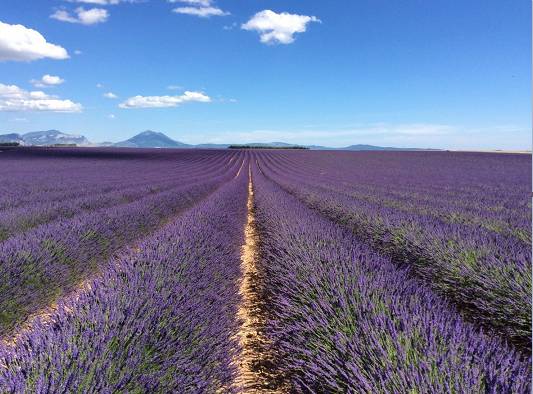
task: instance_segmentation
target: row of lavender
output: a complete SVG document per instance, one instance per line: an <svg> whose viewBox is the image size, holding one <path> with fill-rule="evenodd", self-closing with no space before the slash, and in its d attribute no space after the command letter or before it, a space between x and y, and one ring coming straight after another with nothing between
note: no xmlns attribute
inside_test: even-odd
<svg viewBox="0 0 533 394"><path fill-rule="evenodd" d="M180 173L182 168L190 167L221 156L214 154L200 154L196 151L175 153L171 152L162 152L156 155L153 151L123 151L119 150L83 149L69 150L65 149L22 148L12 151L1 151L2 166L0 168L0 210L6 209L89 195L96 192L103 193L117 189L117 185L138 182L138 183L149 182L159 178L163 172L172 177L173 172Z"/></svg>
<svg viewBox="0 0 533 394"><path fill-rule="evenodd" d="M19 161L3 160L2 170L8 174L4 176L11 189L10 197L4 195L4 209L0 209L0 242L17 233L26 231L38 225L60 218L69 218L82 212L134 201L146 195L167 190L175 186L176 182L191 181L198 177L209 173L221 167L225 158L221 155L203 155L200 159L193 157L179 165L167 160L141 160L143 156L130 160L82 160L83 168L76 162L72 163L56 156L48 157L46 161L36 162L18 157ZM29 172L25 165L29 162L42 172ZM31 191L24 187L24 183L32 185ZM46 190L42 186L43 177L46 181ZM98 179L97 173L108 179ZM62 164L63 168L57 169L58 162ZM141 168L139 162L145 166Z"/></svg>
<svg viewBox="0 0 533 394"><path fill-rule="evenodd" d="M473 324L464 321L453 307L411 276L408 269L398 267L388 258L375 252L356 238L351 231L345 230L304 205L263 175L264 165L254 171L255 214L259 229L261 244L260 253L262 257L259 265L265 282L262 289L270 317L263 331L271 343L278 377L299 392L452 392L523 393L530 392L531 373L530 360L498 339L480 332Z"/></svg>
<svg viewBox="0 0 533 394"><path fill-rule="evenodd" d="M0 345L0 392L233 392L239 350L236 339L240 247L246 215L247 162L250 153L222 152L176 153L148 151L140 154L148 172L151 159L167 172L160 178L154 176L154 184L165 185L164 177L175 177L176 183L138 200L78 210L71 219L51 218L46 224L14 234L0 245L5 256L13 256L1 267L17 291L10 293L10 285L0 286L0 303L23 299L11 309L25 314L71 290L74 283L98 265L101 273L68 297L60 298L56 312L37 320L18 335L14 343ZM335 156L338 163L328 162L329 153L265 152L253 155L256 221L260 231L262 292L270 319L262 331L268 337L278 376L296 390L316 392L529 392L531 379L530 355L508 345L462 318L457 309L414 276L413 263L404 258L401 242L388 248L357 231L361 223L347 222L346 217L395 198L399 208L410 199L407 187L400 198L379 185L381 181L394 184L385 169L349 172L355 154ZM429 188L409 180L414 195L435 203L439 193L446 194L456 208L464 206L473 216L492 211L497 198L484 199L483 205L450 197L475 195L472 173L453 184L447 161L439 165L444 179ZM78 200L69 190L86 191L100 187L88 181L94 174L80 181L83 186L57 184L40 195L28 182L29 197L20 205L52 201L60 190L68 199L61 210ZM100 263L111 253L154 230L176 212L185 212L160 230L110 260L109 265ZM486 173L481 172L479 190L489 189L499 198L505 194ZM150 185L125 176L125 186L107 184L109 196L123 188ZM355 205L365 189L379 196L371 205ZM519 212L520 204L512 203L514 190L507 194L504 212ZM138 153L107 151L119 160L138 160ZM64 151L72 169L80 158L78 150ZM121 178L103 161L100 168L109 180ZM37 149L34 161L46 163L42 151ZM88 158L102 160L97 151L87 150ZM457 283L450 282L450 293L463 290ZM394 209L375 213L394 218ZM485 227L483 236L502 233ZM39 259L26 259L25 248ZM430 159L424 158L427 181ZM462 222L461 231L474 225ZM410 162L405 156L394 164ZM23 302L34 306L26 312ZM378 248L395 258L377 253ZM469 233L457 232L459 239Z"/></svg>
<svg viewBox="0 0 533 394"><path fill-rule="evenodd" d="M239 350L235 335L238 325L236 319L240 270L240 247L243 241L243 229L246 219L247 171L241 171L239 176L227 182L207 198L195 205L174 221L146 238L137 249L131 249L117 258L75 298L62 301L51 318L54 324L37 322L35 327L21 336L14 345L0 347L0 391L41 393L60 392L178 392L182 393L231 392L236 372L235 357Z"/></svg>
<svg viewBox="0 0 533 394"><path fill-rule="evenodd" d="M297 151L294 155L279 155L275 160L294 175L307 177L311 174L322 184L327 184L360 199L412 213L433 216L445 222L477 226L483 230L515 236L527 243L531 243L531 232L529 224L531 220L530 201L526 198L530 185L530 157L523 155L464 154L456 153L393 153L389 152L348 154L340 152L322 152L317 156L302 157Z"/></svg>
<svg viewBox="0 0 533 394"><path fill-rule="evenodd" d="M108 257L119 249L154 230L170 217L193 204L233 177L239 168L240 160L230 161L228 156L218 152L219 169L215 170L209 166L200 174L193 178L185 170L182 177L174 178L174 184L166 191L150 194L135 201L105 208L86 211L69 218L59 218L30 230L11 237L0 244L0 260L2 268L0 275L0 334L6 335L31 314L48 305L70 291L81 280L89 273L97 269ZM120 173L122 167L107 166L106 171ZM169 172L162 172L159 178L154 179L154 184L158 184ZM174 162L172 156L166 159L168 167L173 168ZM184 169L197 172L198 168L193 163ZM209 155L214 153L198 152L197 155ZM200 159L199 166L203 165Z"/></svg>
<svg viewBox="0 0 533 394"><path fill-rule="evenodd" d="M411 153L352 154L343 161L340 155L335 162L326 155L304 156L296 152L289 155L272 153L260 155L259 160L265 173L285 189L313 208L354 233L377 250L393 258L396 264L410 266L413 274L424 279L434 290L452 300L469 319L499 332L506 338L529 353L531 348L531 251L530 204L527 190L531 187L531 157L524 155ZM394 199L394 204L385 204L383 195L390 199L392 190L403 189L406 184L412 192L411 205L416 207L420 195L429 196L419 204L425 209L412 210L406 206L407 197ZM447 210L447 217L461 216L461 208L478 218L474 221L467 222L443 220L443 216L433 213ZM478 224L491 221L495 211L499 211L499 220L507 225L503 230L489 229ZM360 192L366 186L377 197L372 201L360 197ZM436 203L442 193L448 204ZM357 165L350 169L344 161ZM354 163L353 157L357 157L361 160Z"/></svg>

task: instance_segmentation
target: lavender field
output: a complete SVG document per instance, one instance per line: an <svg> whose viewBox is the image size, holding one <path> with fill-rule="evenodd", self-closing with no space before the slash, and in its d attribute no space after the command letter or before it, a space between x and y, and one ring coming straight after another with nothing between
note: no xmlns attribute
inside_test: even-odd
<svg viewBox="0 0 533 394"><path fill-rule="evenodd" d="M531 155L518 154L438 152L365 152L241 149L13 148L0 151L0 392L21 393L531 393L531 293Z"/></svg>

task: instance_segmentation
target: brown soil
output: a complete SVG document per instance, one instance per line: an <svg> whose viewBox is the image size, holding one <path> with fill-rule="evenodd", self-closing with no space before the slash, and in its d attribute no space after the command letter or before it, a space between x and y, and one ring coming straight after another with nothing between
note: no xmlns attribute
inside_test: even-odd
<svg viewBox="0 0 533 394"><path fill-rule="evenodd" d="M242 247L241 264L242 275L239 292L241 299L237 316L242 323L237 337L241 350L240 354L233 361L238 370L238 375L234 385L235 390L242 393L282 393L289 392L279 383L279 379L275 375L272 363L273 357L269 341L263 334L266 319L262 302L261 275L257 266L259 237L256 229L254 213L254 197L251 167L249 167L248 202L247 201L248 214L245 229L245 243Z"/></svg>

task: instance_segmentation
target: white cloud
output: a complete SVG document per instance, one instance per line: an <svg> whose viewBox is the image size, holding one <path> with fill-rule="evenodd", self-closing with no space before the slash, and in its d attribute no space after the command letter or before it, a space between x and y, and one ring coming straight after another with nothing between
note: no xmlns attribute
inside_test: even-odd
<svg viewBox="0 0 533 394"><path fill-rule="evenodd" d="M36 87L41 88L60 85L66 81L58 76L54 76L47 74L45 74L41 79L37 80L33 80L29 81Z"/></svg>
<svg viewBox="0 0 533 394"><path fill-rule="evenodd" d="M121 108L162 108L175 107L182 103L191 102L205 102L203 103L211 102L211 98L201 92L185 91L182 95L176 96L140 96L140 95L129 98L118 106Z"/></svg>
<svg viewBox="0 0 533 394"><path fill-rule="evenodd" d="M12 122L28 122L28 119L27 118L17 117L15 118L13 118L8 121Z"/></svg>
<svg viewBox="0 0 533 394"><path fill-rule="evenodd" d="M180 7L173 9L173 12L181 14L193 15L196 16L206 18L213 16L222 16L229 15L229 13L224 11L219 8L209 6L211 7Z"/></svg>
<svg viewBox="0 0 533 394"><path fill-rule="evenodd" d="M69 58L67 51L61 46L49 43L46 40L38 31L27 28L22 25L11 25L6 23L0 22L0 62L9 60L16 61L30 61L44 58L61 59L65 59Z"/></svg>
<svg viewBox="0 0 533 394"><path fill-rule="evenodd" d="M100 89L101 88L103 88L103 84L99 83L98 84L97 82L96 87Z"/></svg>
<svg viewBox="0 0 533 394"><path fill-rule="evenodd" d="M49 17L57 20L70 23L76 23L86 25L91 25L106 22L109 17L109 14L107 10L99 8L84 9L83 7L79 7L75 9L75 15L70 14L67 10L57 10Z"/></svg>
<svg viewBox="0 0 533 394"><path fill-rule="evenodd" d="M60 99L55 96L48 95L41 91L27 91L22 89L15 85L5 85L0 83L0 111L42 111L65 112L80 112L82 109L82 105L69 100L64 100Z"/></svg>
<svg viewBox="0 0 533 394"><path fill-rule="evenodd" d="M119 97L115 94L111 92L108 92L103 94L103 97L111 99L115 99Z"/></svg>
<svg viewBox="0 0 533 394"><path fill-rule="evenodd" d="M54 76L47 74L45 74L41 79L44 84L49 85L58 85L64 83L64 79L63 79L58 76Z"/></svg>
<svg viewBox="0 0 533 394"><path fill-rule="evenodd" d="M52 14L51 13L50 18L65 22L78 23L78 19L77 18L72 16L65 10L57 10Z"/></svg>
<svg viewBox="0 0 533 394"><path fill-rule="evenodd" d="M79 55L81 55L83 52L80 50L76 50L75 49L74 54Z"/></svg>
<svg viewBox="0 0 533 394"><path fill-rule="evenodd" d="M107 117L110 119L114 119L117 117L113 114L109 114Z"/></svg>
<svg viewBox="0 0 533 394"><path fill-rule="evenodd" d="M241 26L242 29L251 31L254 30L260 34L260 41L263 43L272 44L276 43L287 44L294 42L294 33L302 33L306 31L307 24L311 22L322 22L314 16L291 14L285 12L277 13L270 10L264 10L257 13L247 22Z"/></svg>
<svg viewBox="0 0 533 394"><path fill-rule="evenodd" d="M225 16L231 14L213 5L213 0L169 0L169 2L174 3L184 3L190 6L178 7L171 10L176 13L183 14L192 15L205 18L208 18L212 16Z"/></svg>

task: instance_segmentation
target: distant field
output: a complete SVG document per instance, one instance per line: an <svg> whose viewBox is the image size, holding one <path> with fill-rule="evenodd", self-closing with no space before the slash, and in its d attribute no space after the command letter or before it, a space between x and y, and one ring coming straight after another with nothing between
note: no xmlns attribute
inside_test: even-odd
<svg viewBox="0 0 533 394"><path fill-rule="evenodd" d="M259 149L194 150L63 148L6 148L0 154L0 392L148 392L205 393L225 392L402 393L531 393L531 178L531 155L464 152L355 152Z"/></svg>

